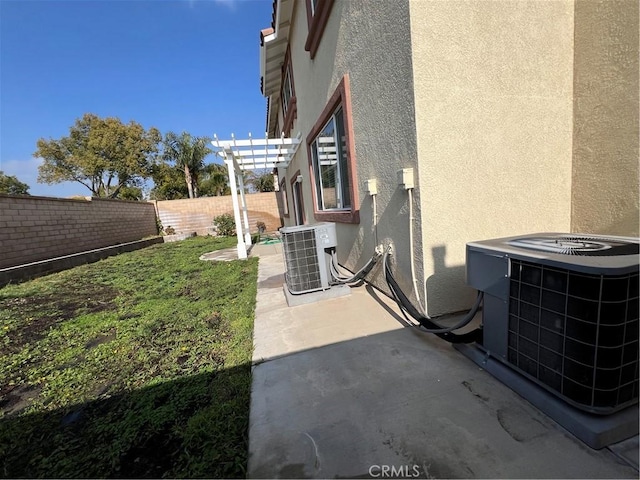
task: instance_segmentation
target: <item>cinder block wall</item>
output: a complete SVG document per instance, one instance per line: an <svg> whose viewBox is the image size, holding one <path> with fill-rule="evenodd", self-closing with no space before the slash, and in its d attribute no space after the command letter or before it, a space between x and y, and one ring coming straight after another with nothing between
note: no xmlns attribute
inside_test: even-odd
<svg viewBox="0 0 640 480"><path fill-rule="evenodd" d="M232 196L223 196L189 199L156 201L158 215L165 229L170 226L174 228L177 233L188 233L195 232L199 235L205 235L210 232L209 228L213 226L213 220L216 216L226 213L233 214ZM265 223L267 232L275 232L281 225L275 192L246 194L250 231L257 232L256 222L261 221Z"/></svg>
<svg viewBox="0 0 640 480"><path fill-rule="evenodd" d="M153 203L92 198L78 199L64 199L30 196L12 196L0 194L0 268L4 268L137 240L156 234L156 217Z"/></svg>

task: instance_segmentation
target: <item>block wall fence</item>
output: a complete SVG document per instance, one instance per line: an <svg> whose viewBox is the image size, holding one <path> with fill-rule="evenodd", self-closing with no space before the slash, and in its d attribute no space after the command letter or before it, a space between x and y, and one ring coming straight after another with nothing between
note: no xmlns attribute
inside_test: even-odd
<svg viewBox="0 0 640 480"><path fill-rule="evenodd" d="M157 234L156 225L156 213L161 220L164 227L172 226L178 233L197 232L198 236L209 234L214 217L226 213L233 213L231 196L148 202L127 201L86 197L82 199L66 199L50 197L24 196L15 196L0 194L0 269L53 258L138 240ZM256 233L258 220L265 223L267 232L276 231L281 225L275 193L246 194L250 229Z"/></svg>
<svg viewBox="0 0 640 480"><path fill-rule="evenodd" d="M13 196L0 194L0 268L5 268L133 241L157 234L154 203L105 199L87 197L83 199L64 199L49 197L25 196Z"/></svg>
<svg viewBox="0 0 640 480"><path fill-rule="evenodd" d="M199 235L205 235L210 233L214 218L219 215L227 213L233 214L232 196L219 196L190 199L156 201L157 212L164 228L173 227L177 233L188 233L195 232ZM265 222L267 232L273 232L281 228L281 222L275 192L246 194L247 207L250 231L257 232L257 221Z"/></svg>

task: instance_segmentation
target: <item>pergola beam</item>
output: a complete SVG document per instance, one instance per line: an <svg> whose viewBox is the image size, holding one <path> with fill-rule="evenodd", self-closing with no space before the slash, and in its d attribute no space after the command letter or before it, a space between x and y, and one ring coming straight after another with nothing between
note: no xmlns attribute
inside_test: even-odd
<svg viewBox="0 0 640 480"><path fill-rule="evenodd" d="M215 154L223 158L228 170L236 228L238 242L237 246L239 259L247 258L247 249L251 244L251 238L242 172L246 171L266 168L287 167L295 154L301 142L300 134L293 138L285 138L284 134L279 138L268 139L268 132L263 139L253 139L250 132L247 139L237 140L232 133L230 140L220 141L216 134L211 144L219 150ZM238 199L238 190L240 194L240 199Z"/></svg>

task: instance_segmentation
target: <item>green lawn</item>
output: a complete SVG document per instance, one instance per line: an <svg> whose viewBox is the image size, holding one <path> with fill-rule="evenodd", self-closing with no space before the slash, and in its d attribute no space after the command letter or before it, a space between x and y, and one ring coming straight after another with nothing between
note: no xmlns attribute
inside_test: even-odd
<svg viewBox="0 0 640 480"><path fill-rule="evenodd" d="M203 253L235 245L236 238L195 237L184 241L157 245L23 283L0 288L0 477L152 477L244 477L246 472L252 336L256 291L257 259L229 262L204 262L197 259Z"/></svg>

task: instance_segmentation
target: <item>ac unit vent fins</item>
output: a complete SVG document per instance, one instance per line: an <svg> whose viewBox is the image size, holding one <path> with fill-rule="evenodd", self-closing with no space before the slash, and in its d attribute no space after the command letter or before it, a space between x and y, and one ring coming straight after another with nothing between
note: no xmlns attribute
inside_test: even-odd
<svg viewBox="0 0 640 480"><path fill-rule="evenodd" d="M509 287L508 362L569 401L596 413L618 410L637 401L639 393L639 342L638 338L639 328L639 277L638 272L612 276L581 273L511 258L511 275Z"/></svg>
<svg viewBox="0 0 640 480"><path fill-rule="evenodd" d="M317 251L316 238L314 230L295 231L282 236L286 265L285 281L290 291L298 293L315 290L324 288L321 281L319 259Z"/></svg>
<svg viewBox="0 0 640 480"><path fill-rule="evenodd" d="M569 255L600 256L607 256L630 255L639 254L639 244L600 238L585 236L546 236L528 237L511 240L508 243L513 246L535 251Z"/></svg>

